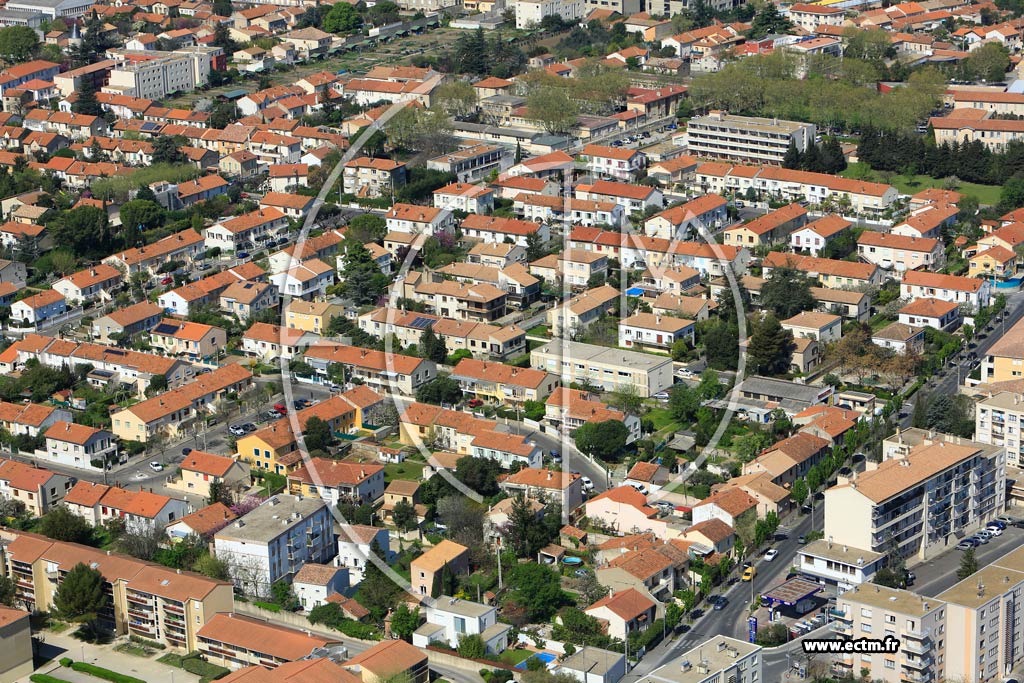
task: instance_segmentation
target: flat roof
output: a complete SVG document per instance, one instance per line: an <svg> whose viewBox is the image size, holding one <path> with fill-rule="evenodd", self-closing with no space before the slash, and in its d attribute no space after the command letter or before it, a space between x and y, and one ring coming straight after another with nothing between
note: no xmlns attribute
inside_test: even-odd
<svg viewBox="0 0 1024 683"><path fill-rule="evenodd" d="M733 667L738 659L759 652L762 648L760 646L724 636L718 635L707 640L653 671L649 674L639 679L638 683L699 683L714 679L713 674Z"/></svg>
<svg viewBox="0 0 1024 683"><path fill-rule="evenodd" d="M809 543L801 548L797 553L811 555L853 566L868 566L882 558L884 554L835 543L822 539Z"/></svg>
<svg viewBox="0 0 1024 683"><path fill-rule="evenodd" d="M794 605L801 600L808 597L824 588L818 583L799 578L793 578L768 590L762 594L762 598L767 598L773 602L780 603L787 605Z"/></svg>
<svg viewBox="0 0 1024 683"><path fill-rule="evenodd" d="M479 617L485 615L494 610L494 608L486 605L462 599L455 598L451 596L442 595L437 598L436 602L432 607L428 608L470 617Z"/></svg>
<svg viewBox="0 0 1024 683"><path fill-rule="evenodd" d="M560 663L560 667L591 674L604 675L624 659L624 654L585 645Z"/></svg>
<svg viewBox="0 0 1024 683"><path fill-rule="evenodd" d="M615 366L623 366L633 369L649 371L667 364L672 365L671 358L664 356L657 356L636 352L576 342L569 342L565 345L566 351L566 359L572 361L584 361L602 363ZM531 353L542 354L557 357L562 357L563 340L554 340L534 349Z"/></svg>
<svg viewBox="0 0 1024 683"><path fill-rule="evenodd" d="M1014 410L1020 412L1024 412L1024 401L1020 401L1020 393L1004 391L988 397L978 402L979 405L998 408L1006 410Z"/></svg>
<svg viewBox="0 0 1024 683"><path fill-rule="evenodd" d="M302 523L306 518L325 507L325 503L319 498L304 497L293 495L277 494L215 534L215 538L260 542L267 542L286 532L292 527Z"/></svg>
<svg viewBox="0 0 1024 683"><path fill-rule="evenodd" d="M794 132L804 128L811 128L813 124L804 123L793 121L756 117L740 116L731 114L714 112L707 115L691 118L688 123L688 127L705 125L711 127L734 127L752 130L761 130L767 132Z"/></svg>
<svg viewBox="0 0 1024 683"><path fill-rule="evenodd" d="M837 605L844 601L892 611L900 614L918 617L922 617L933 610L940 608L945 604L941 599L924 597L911 591L896 589L876 584L862 584L842 593L837 599Z"/></svg>
<svg viewBox="0 0 1024 683"><path fill-rule="evenodd" d="M964 606L971 608L976 608L1004 594L1009 590L1024 582L1024 572L1018 571L995 565L985 567L938 595L937 599L953 604Z"/></svg>

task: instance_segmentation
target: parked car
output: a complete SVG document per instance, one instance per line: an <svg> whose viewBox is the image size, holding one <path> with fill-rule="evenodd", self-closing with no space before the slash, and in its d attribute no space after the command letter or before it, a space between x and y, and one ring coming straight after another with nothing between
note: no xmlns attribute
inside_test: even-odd
<svg viewBox="0 0 1024 683"><path fill-rule="evenodd" d="M764 560L769 562L774 560L778 554L778 550L773 548L767 550L764 555Z"/></svg>
<svg viewBox="0 0 1024 683"><path fill-rule="evenodd" d="M724 596L719 595L712 598L712 604L714 610L723 610L728 604L728 599Z"/></svg>
<svg viewBox="0 0 1024 683"><path fill-rule="evenodd" d="M265 416L268 419L273 420L278 420L282 415L275 410L271 409L271 410L266 411Z"/></svg>
<svg viewBox="0 0 1024 683"><path fill-rule="evenodd" d="M991 536L987 534L983 535L983 532L979 532L971 537L978 544L986 544L990 542Z"/></svg>
<svg viewBox="0 0 1024 683"><path fill-rule="evenodd" d="M241 426L246 433L251 433L257 431L256 425L252 423L246 423Z"/></svg>
<svg viewBox="0 0 1024 683"><path fill-rule="evenodd" d="M150 469L155 472L159 472L163 471L164 467L161 463L154 461L149 463Z"/></svg>
<svg viewBox="0 0 1024 683"><path fill-rule="evenodd" d="M637 482L628 482L628 485L632 487L639 492L647 496L648 491L645 485L641 483Z"/></svg>
<svg viewBox="0 0 1024 683"><path fill-rule="evenodd" d="M985 531L991 535L996 537L1000 536L1004 533L1002 529L998 527L992 526L988 526L990 527L986 527Z"/></svg>
<svg viewBox="0 0 1024 683"><path fill-rule="evenodd" d="M964 539L954 547L958 550L964 551L972 549L976 547L976 543L969 539Z"/></svg>
<svg viewBox="0 0 1024 683"><path fill-rule="evenodd" d="M669 391L659 391L652 395L652 399L653 398L657 400L665 401L669 400L670 396Z"/></svg>
<svg viewBox="0 0 1024 683"><path fill-rule="evenodd" d="M483 400L476 398L467 401L467 406L471 408L475 408L479 407L483 405Z"/></svg>
<svg viewBox="0 0 1024 683"><path fill-rule="evenodd" d="M168 276L166 277L165 277L160 280L160 284L165 286L170 284L174 282L173 277L169 276Z"/></svg>
<svg viewBox="0 0 1024 683"><path fill-rule="evenodd" d="M1013 525L1019 521L1009 516L1000 516L994 519L1007 525Z"/></svg>
<svg viewBox="0 0 1024 683"><path fill-rule="evenodd" d="M181 451L183 456L187 456L191 453L193 449L189 447L183 447Z"/></svg>
<svg viewBox="0 0 1024 683"><path fill-rule="evenodd" d="M235 436L244 436L246 432L244 428L240 425L230 425L228 429L229 433Z"/></svg>
<svg viewBox="0 0 1024 683"><path fill-rule="evenodd" d="M286 415L288 411L287 406L282 403L276 403L273 407L274 410L281 415Z"/></svg>
<svg viewBox="0 0 1024 683"><path fill-rule="evenodd" d="M999 528L1000 530L1004 530L1007 528L1007 524L997 519L988 522L986 525L987 528Z"/></svg>

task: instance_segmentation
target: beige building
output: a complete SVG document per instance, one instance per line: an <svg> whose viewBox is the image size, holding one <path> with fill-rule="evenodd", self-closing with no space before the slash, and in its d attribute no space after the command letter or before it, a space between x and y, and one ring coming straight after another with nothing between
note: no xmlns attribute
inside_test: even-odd
<svg viewBox="0 0 1024 683"><path fill-rule="evenodd" d="M433 595L435 576L439 576L442 569L447 566L449 571L455 576L469 572L469 548L445 539L418 557L412 560L410 567L411 580L411 589L414 594L421 595Z"/></svg>
<svg viewBox="0 0 1024 683"><path fill-rule="evenodd" d="M0 650L0 680L11 681L29 676L34 669L33 660L33 645L31 634L30 616L28 612L0 605L0 641L4 646Z"/></svg>
<svg viewBox="0 0 1024 683"><path fill-rule="evenodd" d="M1024 375L1024 321L1019 321L1009 330L993 345L982 359L980 379L982 383L990 383L1021 379Z"/></svg>
<svg viewBox="0 0 1024 683"><path fill-rule="evenodd" d="M637 683L760 683L765 680L762 674L762 647L757 645L721 635L715 635L707 640L646 675L639 678ZM598 680L587 676L586 681Z"/></svg>
<svg viewBox="0 0 1024 683"><path fill-rule="evenodd" d="M980 442L1004 447L1006 451L1007 466L1021 468L1024 464L1024 437L1021 432L1024 427L1024 401L1019 393L1003 391L979 400L975 405L975 439Z"/></svg>
<svg viewBox="0 0 1024 683"><path fill-rule="evenodd" d="M285 309L287 328L297 329L316 334L323 334L329 325L332 318L343 314L343 307L339 304L325 302L313 301L293 300Z"/></svg>
<svg viewBox="0 0 1024 683"><path fill-rule="evenodd" d="M942 679L945 665L948 635L945 628L946 606L943 600L923 597L911 592L870 583L857 586L844 592L837 598L832 631L841 640L864 638L883 640L893 638L899 647L897 651L837 655L833 663L834 671L842 675L857 677L866 669L868 680L890 683L920 683Z"/></svg>
<svg viewBox="0 0 1024 683"><path fill-rule="evenodd" d="M813 124L782 120L731 115L723 111L712 111L708 115L691 118L687 124L686 143L689 153L695 156L780 165L791 143L802 153L814 139L816 129Z"/></svg>
<svg viewBox="0 0 1024 683"><path fill-rule="evenodd" d="M168 484L170 488L208 498L210 497L210 489L213 484L220 484L229 489L234 490L250 485L249 464L232 458L200 451L192 450L179 465L180 478Z"/></svg>
<svg viewBox="0 0 1024 683"><path fill-rule="evenodd" d="M531 367L559 376L562 384L589 382L609 392L631 386L641 396L646 398L670 388L674 382L672 360L665 357L580 343L556 340L531 350Z"/></svg>
<svg viewBox="0 0 1024 683"><path fill-rule="evenodd" d="M881 464L868 463L867 470L850 478L840 477L837 485L825 490L825 536L835 543L887 553L896 547L904 558L927 558L943 551L1000 514L1005 508L1006 474L1004 448L915 428L898 433L883 442Z"/></svg>

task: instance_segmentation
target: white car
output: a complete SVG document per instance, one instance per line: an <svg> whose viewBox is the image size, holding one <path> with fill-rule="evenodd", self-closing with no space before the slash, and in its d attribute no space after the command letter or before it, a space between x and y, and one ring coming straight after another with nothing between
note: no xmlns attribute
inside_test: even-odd
<svg viewBox="0 0 1024 683"><path fill-rule="evenodd" d="M594 485L591 479L586 476L581 476L581 482L583 487L585 491L590 491L594 489Z"/></svg>
<svg viewBox="0 0 1024 683"><path fill-rule="evenodd" d="M628 485L632 487L639 492L647 496L648 491L645 485L641 483L635 482L628 482Z"/></svg>
<svg viewBox="0 0 1024 683"><path fill-rule="evenodd" d="M986 527L985 531L992 535L997 537L1003 535L1003 530L996 527Z"/></svg>
<svg viewBox="0 0 1024 683"><path fill-rule="evenodd" d="M773 561L778 554L778 551L775 549L770 549L765 552L764 556L764 560L768 562Z"/></svg>
<svg viewBox="0 0 1024 683"><path fill-rule="evenodd" d="M161 463L154 461L149 463L149 468L155 472L159 472L163 471L164 467Z"/></svg>

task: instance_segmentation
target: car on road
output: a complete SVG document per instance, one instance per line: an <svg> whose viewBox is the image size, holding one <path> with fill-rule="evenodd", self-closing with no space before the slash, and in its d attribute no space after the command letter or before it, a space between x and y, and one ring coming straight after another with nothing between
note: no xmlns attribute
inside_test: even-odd
<svg viewBox="0 0 1024 683"><path fill-rule="evenodd" d="M246 259L250 256L249 252L243 251L238 251L240 252L236 252L236 258L239 259Z"/></svg>
<svg viewBox="0 0 1024 683"><path fill-rule="evenodd" d="M976 547L977 543L975 543L973 539L968 538L963 540L955 546L956 549L963 551L970 550Z"/></svg>
<svg viewBox="0 0 1024 683"><path fill-rule="evenodd" d="M164 467L161 463L154 461L149 463L150 469L155 472L159 472L163 471Z"/></svg>
<svg viewBox="0 0 1024 683"><path fill-rule="evenodd" d="M173 277L169 276L168 276L161 279L160 282L161 285L168 285L174 282Z"/></svg>
<svg viewBox="0 0 1024 683"><path fill-rule="evenodd" d="M696 376L694 372L688 368L684 368L679 370L676 374L680 377L685 379L692 378Z"/></svg>
<svg viewBox="0 0 1024 683"><path fill-rule="evenodd" d="M764 560L768 562L772 561L776 558L778 554L778 550L773 548L767 550L764 555Z"/></svg>
<svg viewBox="0 0 1024 683"><path fill-rule="evenodd" d="M235 436L244 436L246 433L245 429L240 425L230 425L228 429L229 433Z"/></svg>
<svg viewBox="0 0 1024 683"><path fill-rule="evenodd" d="M724 596L718 595L720 596L714 596L710 601L712 605L714 610L723 610L728 604L728 599Z"/></svg>
<svg viewBox="0 0 1024 683"><path fill-rule="evenodd" d="M273 410L282 415L286 415L288 411L287 406L282 403L277 403L273 406Z"/></svg>
<svg viewBox="0 0 1024 683"><path fill-rule="evenodd" d="M581 482L585 492L593 491L594 487L593 481L590 478L586 476L581 476Z"/></svg>
<svg viewBox="0 0 1024 683"><path fill-rule="evenodd" d="M803 545L807 543L806 537L804 535L800 535L797 540L800 545Z"/></svg>
<svg viewBox="0 0 1024 683"><path fill-rule="evenodd" d="M755 567L751 566L745 569L740 579L745 582L750 582L756 577L757 571Z"/></svg>
<svg viewBox="0 0 1024 683"><path fill-rule="evenodd" d="M652 395L655 400L664 401L669 400L670 396L669 391L659 391Z"/></svg>
<svg viewBox="0 0 1024 683"><path fill-rule="evenodd" d="M181 451L183 456L187 456L191 453L193 449L188 447L184 447Z"/></svg>
<svg viewBox="0 0 1024 683"><path fill-rule="evenodd" d="M257 426L250 422L241 425L243 430L247 433L251 433L257 431Z"/></svg>

